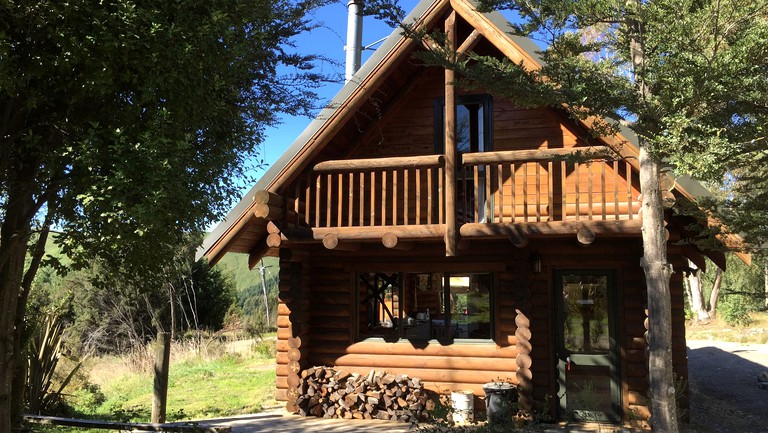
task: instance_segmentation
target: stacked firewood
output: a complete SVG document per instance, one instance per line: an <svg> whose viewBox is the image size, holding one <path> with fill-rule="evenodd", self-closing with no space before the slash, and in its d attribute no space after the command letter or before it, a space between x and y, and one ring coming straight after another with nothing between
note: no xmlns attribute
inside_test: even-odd
<svg viewBox="0 0 768 433"><path fill-rule="evenodd" d="M296 403L297 413L303 416L315 416L327 418L366 419L378 419L405 422L412 422L426 419L429 411L435 407L429 399L420 379L401 375L390 374L373 370L367 376L341 370L337 371L329 367L312 367L301 372Z"/></svg>

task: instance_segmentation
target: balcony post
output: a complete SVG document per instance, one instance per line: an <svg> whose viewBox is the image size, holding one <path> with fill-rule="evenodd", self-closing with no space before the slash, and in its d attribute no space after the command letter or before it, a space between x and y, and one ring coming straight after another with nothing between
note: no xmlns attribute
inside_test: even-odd
<svg viewBox="0 0 768 433"><path fill-rule="evenodd" d="M456 256L457 234L455 200L456 178L455 174L456 160L455 129L456 121L455 88L454 84L455 78L455 70L446 67L445 72L445 117L445 141L444 145L445 161L445 217L446 231L445 238L446 256ZM445 23L445 30L450 51L451 53L455 48L456 43L455 20L455 12L451 12Z"/></svg>

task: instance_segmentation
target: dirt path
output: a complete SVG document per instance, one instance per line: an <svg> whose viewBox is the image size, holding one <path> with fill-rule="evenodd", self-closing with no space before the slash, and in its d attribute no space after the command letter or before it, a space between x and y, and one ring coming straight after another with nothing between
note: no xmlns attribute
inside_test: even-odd
<svg viewBox="0 0 768 433"><path fill-rule="evenodd" d="M690 409L691 424L687 427L689 432L704 433L768 433L768 390L761 389L758 385L757 376L762 372L768 370L768 344L743 344L711 341L695 341L688 340L688 350L689 383L691 400Z"/></svg>

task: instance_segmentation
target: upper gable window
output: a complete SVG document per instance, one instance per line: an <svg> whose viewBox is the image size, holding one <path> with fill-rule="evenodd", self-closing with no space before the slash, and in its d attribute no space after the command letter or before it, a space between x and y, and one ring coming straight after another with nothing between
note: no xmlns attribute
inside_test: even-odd
<svg viewBox="0 0 768 433"><path fill-rule="evenodd" d="M461 161L461 154L468 153L490 151L492 142L492 124L491 120L492 108L492 100L490 95L469 95L457 97L456 122L456 139L457 161ZM435 145L436 153L444 153L444 99L440 98L435 101L435 135L436 141Z"/></svg>
<svg viewBox="0 0 768 433"><path fill-rule="evenodd" d="M455 133L456 143L456 202L458 223L475 222L486 222L488 218L486 214L487 201L491 200L490 195L486 191L486 175L484 166L478 166L476 174L473 168L462 165L462 154L483 152L492 150L492 100L490 95L469 95L457 97L456 106L456 129ZM444 99L435 100L435 133L436 141L435 145L436 153L444 153L445 138L444 133Z"/></svg>

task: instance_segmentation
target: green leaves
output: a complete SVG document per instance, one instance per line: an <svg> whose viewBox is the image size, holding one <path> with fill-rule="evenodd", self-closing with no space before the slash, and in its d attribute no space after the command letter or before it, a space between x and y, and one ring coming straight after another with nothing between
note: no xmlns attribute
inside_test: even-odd
<svg viewBox="0 0 768 433"><path fill-rule="evenodd" d="M29 194L41 195L43 191L55 191L60 200L55 222L64 233L64 251L78 263L85 266L94 255L102 256L120 266L156 267L166 252L162 244L176 245L184 232L199 231L219 219L239 195L238 180L244 176L248 160L254 156L264 127L276 123L280 112L307 113L316 105L313 90L320 77L310 71L315 57L295 54L290 49L292 36L309 28L303 14L316 3L281 0L232 1L226 0L188 0L142 3L129 1L68 3L18 0L7 3L0 22L0 112L13 114L0 125L0 153L8 165L0 164L0 194L5 197L12 185L19 185L22 171L31 172L34 180L25 186ZM287 79L280 73L289 70Z"/></svg>

